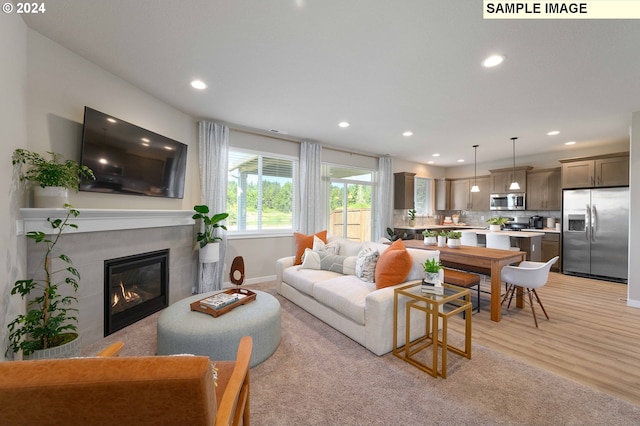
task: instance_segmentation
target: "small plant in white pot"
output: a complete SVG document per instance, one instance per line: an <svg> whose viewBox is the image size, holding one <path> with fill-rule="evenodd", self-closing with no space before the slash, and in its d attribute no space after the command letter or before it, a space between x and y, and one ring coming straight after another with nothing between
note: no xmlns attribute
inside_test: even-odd
<svg viewBox="0 0 640 426"><path fill-rule="evenodd" d="M499 216L495 216L497 217L492 217L487 220L487 222L490 226L489 227L490 231L500 231L502 226L509 222L509 219L505 217Z"/></svg>
<svg viewBox="0 0 640 426"><path fill-rule="evenodd" d="M202 225L201 232L197 232L197 241L200 250L199 257L201 263L214 263L219 261L219 242L223 239L217 235L218 229L227 230L226 226L220 223L228 217L229 213L220 213L209 215L210 210L208 206L204 205L197 205L193 207L196 213L191 217L195 220L202 219Z"/></svg>
<svg viewBox="0 0 640 426"><path fill-rule="evenodd" d="M53 229L52 236L40 231L29 231L26 236L38 244L44 243L46 246L43 264L44 269L42 278L30 278L16 281L11 291L12 295L19 294L23 299L27 299L27 313L20 315L9 324L9 346L7 350L15 353L22 351L24 358L42 359L79 356L80 345L76 325L77 321L75 304L77 300L75 296L61 294L61 285L68 284L75 294L78 288L80 276L67 255L57 253L55 249L61 238L63 231L67 228L78 228L75 224L69 223L70 216L77 217L79 212L66 204L67 213L65 218L47 219Z"/></svg>
<svg viewBox="0 0 640 426"><path fill-rule="evenodd" d="M462 233L458 231L449 231L447 234L447 243L448 247L452 248L456 248L461 246L461 241Z"/></svg>
<svg viewBox="0 0 640 426"><path fill-rule="evenodd" d="M409 225L410 227L414 227L416 223L416 213L417 213L415 209L412 209L408 210L409 221Z"/></svg>
<svg viewBox="0 0 640 426"><path fill-rule="evenodd" d="M68 190L73 189L77 191L82 178L95 179L94 173L91 169L72 160L63 160L60 154L52 152L47 152L52 159L47 159L37 153L22 149L15 149L12 158L12 164L17 167L21 181L27 181L34 184L34 201L35 207L44 208L62 208L68 203Z"/></svg>
<svg viewBox="0 0 640 426"><path fill-rule="evenodd" d="M424 230L423 232L424 242L425 245L435 245L437 242L437 232L428 230Z"/></svg>
<svg viewBox="0 0 640 426"><path fill-rule="evenodd" d="M445 247L446 245L446 237L447 233L444 231L440 231L437 236L437 243L438 247Z"/></svg>
<svg viewBox="0 0 640 426"><path fill-rule="evenodd" d="M443 267L440 262L440 261L434 258L430 258L432 259L427 259L423 265L425 274L425 281L431 283L435 284L436 283L440 283L440 271Z"/></svg>

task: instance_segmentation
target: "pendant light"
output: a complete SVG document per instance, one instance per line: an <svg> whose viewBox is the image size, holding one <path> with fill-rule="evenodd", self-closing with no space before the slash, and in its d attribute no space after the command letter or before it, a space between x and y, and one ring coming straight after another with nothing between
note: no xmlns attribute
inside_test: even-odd
<svg viewBox="0 0 640 426"><path fill-rule="evenodd" d="M474 183L470 191L476 193L476 192L480 192L480 190L477 184L477 147L480 145L473 145L474 149Z"/></svg>
<svg viewBox="0 0 640 426"><path fill-rule="evenodd" d="M511 140L512 140L513 150L513 180L511 184L510 185L509 190L520 190L520 186L516 180L515 171L515 143L516 139L519 139L516 137L512 137Z"/></svg>

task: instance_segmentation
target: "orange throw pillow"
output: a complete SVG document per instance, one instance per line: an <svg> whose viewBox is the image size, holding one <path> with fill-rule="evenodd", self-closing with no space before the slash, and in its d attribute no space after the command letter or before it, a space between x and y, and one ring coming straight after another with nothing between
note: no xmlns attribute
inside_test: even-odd
<svg viewBox="0 0 640 426"><path fill-rule="evenodd" d="M306 248L313 249L313 243L314 235L307 235L299 233L294 233L294 238L297 247L296 252L296 257L293 265L298 265L302 264L302 257ZM314 234L319 238L326 244L326 235L328 231L324 230Z"/></svg>
<svg viewBox="0 0 640 426"><path fill-rule="evenodd" d="M411 271L413 260L401 240L397 240L381 254L375 268L375 280L376 288L378 289L399 284L404 282Z"/></svg>

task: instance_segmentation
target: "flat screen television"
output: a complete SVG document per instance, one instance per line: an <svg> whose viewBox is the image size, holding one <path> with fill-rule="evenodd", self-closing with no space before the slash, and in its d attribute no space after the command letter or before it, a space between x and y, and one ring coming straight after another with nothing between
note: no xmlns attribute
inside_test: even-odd
<svg viewBox="0 0 640 426"><path fill-rule="evenodd" d="M94 172L96 180L82 180L79 190L85 191L176 198L183 198L187 153L187 145L90 108L85 106L81 160L81 164L90 167Z"/></svg>

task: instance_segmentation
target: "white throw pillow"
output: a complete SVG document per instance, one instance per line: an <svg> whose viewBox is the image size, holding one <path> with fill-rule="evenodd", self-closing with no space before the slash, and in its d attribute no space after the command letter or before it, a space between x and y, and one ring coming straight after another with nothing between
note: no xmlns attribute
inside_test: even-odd
<svg viewBox="0 0 640 426"><path fill-rule="evenodd" d="M339 254L339 250L340 246L338 241L332 241L325 244L321 239L314 235L313 247L313 251L318 252L323 252L327 254Z"/></svg>
<svg viewBox="0 0 640 426"><path fill-rule="evenodd" d="M366 282L375 282L375 267L379 257L379 252L368 247L366 247L359 251L356 261L355 270L356 276L362 280Z"/></svg>

